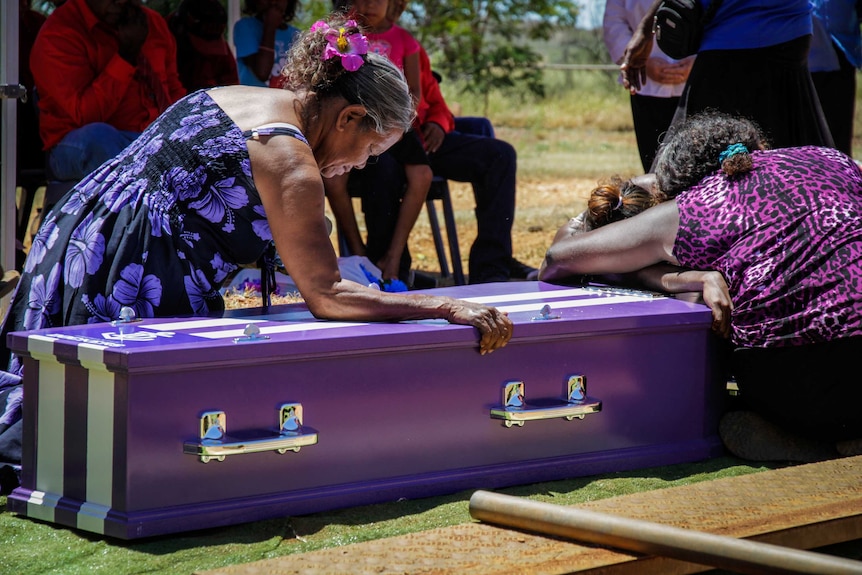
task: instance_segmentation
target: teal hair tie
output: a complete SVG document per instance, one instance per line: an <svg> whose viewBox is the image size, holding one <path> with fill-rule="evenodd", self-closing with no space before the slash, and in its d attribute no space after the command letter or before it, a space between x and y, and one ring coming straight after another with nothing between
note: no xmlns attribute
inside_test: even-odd
<svg viewBox="0 0 862 575"><path fill-rule="evenodd" d="M749 152L748 148L742 143L736 143L728 146L724 151L720 153L719 158L719 162L722 163L726 160L738 154L745 153Z"/></svg>

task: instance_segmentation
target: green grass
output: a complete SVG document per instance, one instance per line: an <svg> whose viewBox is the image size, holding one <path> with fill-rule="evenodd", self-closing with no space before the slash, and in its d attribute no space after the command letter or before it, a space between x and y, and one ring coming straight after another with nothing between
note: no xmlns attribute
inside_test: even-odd
<svg viewBox="0 0 862 575"><path fill-rule="evenodd" d="M187 575L200 571L310 551L470 522L468 504L471 491L451 495L365 506L303 516L289 517L129 542L114 540L17 516L8 512L0 513L0 540L5 544L0 557L0 573L20 575ZM659 489L757 472L776 467L751 465L731 457L723 457L700 462L542 483L499 490L507 494L562 505L569 505L647 490ZM5 496L0 502L5 507Z"/></svg>
<svg viewBox="0 0 862 575"><path fill-rule="evenodd" d="M606 71L589 71L571 72L548 71L548 97L544 100L510 97L492 94L487 104L482 97L460 92L457 85L444 82L441 86L456 115L484 115L490 118L499 137L511 143L518 151L518 179L561 179L581 177L597 178L615 174L633 175L642 172L633 132L628 93L616 83L615 75Z"/></svg>

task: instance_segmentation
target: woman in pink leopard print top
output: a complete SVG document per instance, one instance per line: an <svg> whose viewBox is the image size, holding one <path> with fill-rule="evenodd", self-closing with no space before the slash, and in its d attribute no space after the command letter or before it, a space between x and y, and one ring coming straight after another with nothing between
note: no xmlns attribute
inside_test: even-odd
<svg viewBox="0 0 862 575"><path fill-rule="evenodd" d="M811 461L862 451L862 379L850 363L862 355L862 171L852 159L833 148L805 147L768 150L756 125L746 120L713 112L692 117L661 147L656 162L656 186L669 199L635 215L625 193L609 199L606 209L624 211L630 217L580 234L570 226L559 232L547 254L539 275L545 282L596 273L611 281L636 281L646 288L675 293L698 290L713 312L715 332L729 338L732 350L729 368L739 387L743 411L724 418L720 431L729 450L746 459Z"/></svg>

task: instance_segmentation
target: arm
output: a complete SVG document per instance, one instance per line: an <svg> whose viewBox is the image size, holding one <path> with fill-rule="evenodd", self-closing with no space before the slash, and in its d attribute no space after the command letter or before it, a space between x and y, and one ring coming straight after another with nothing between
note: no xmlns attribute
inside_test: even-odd
<svg viewBox="0 0 862 575"><path fill-rule="evenodd" d="M621 63L626 46L632 35L632 27L628 21L632 16L628 11L625 4L622 0L607 0L603 20L603 39L611 60L617 64Z"/></svg>
<svg viewBox="0 0 862 575"><path fill-rule="evenodd" d="M414 109L418 107L422 99L422 92L420 82L419 53L414 51L414 53L405 55L403 63L404 69L404 75L414 101Z"/></svg>
<svg viewBox="0 0 862 575"><path fill-rule="evenodd" d="M559 233L548 250L539 273L539 278L545 281L587 274L618 274L632 272L662 261L678 263L672 253L673 245L679 222L679 216L675 201L667 201L628 219L620 221L583 233Z"/></svg>
<svg viewBox="0 0 862 575"><path fill-rule="evenodd" d="M433 175L429 166L422 164L404 165L407 182L407 188L401 203L389 247L381 262L375 262L383 273L383 279L398 278L401 256L407 244L409 236L424 205ZM414 137L411 133L404 137Z"/></svg>
<svg viewBox="0 0 862 575"><path fill-rule="evenodd" d="M454 118L443 97L438 83L432 74L429 57L424 49L420 47L419 57L422 94L422 105L419 110L416 122L419 126L426 152L432 153L438 150L446 134L454 129Z"/></svg>
<svg viewBox="0 0 862 575"><path fill-rule="evenodd" d="M177 47L176 40L167 25L166 20L157 13L149 12L151 33L153 38L159 38L161 43L165 46L165 71L167 82L165 87L170 99L171 104L186 95L187 92L180 79L177 63Z"/></svg>
<svg viewBox="0 0 862 575"><path fill-rule="evenodd" d="M239 19L234 26L234 41L237 59L241 59L248 68L260 81L265 83L269 81L275 60L274 45L277 25L281 22L281 14L272 7L264 13L262 35L259 40L255 34L258 24L255 17L247 17ZM275 25L266 17L276 11L279 19Z"/></svg>
<svg viewBox="0 0 862 575"><path fill-rule="evenodd" d="M731 336L731 313L734 308L726 281L721 273L717 271L702 271L685 269L677 266L664 263L659 263L626 275L623 279L623 283L634 284L647 289L669 293L701 292L704 303L711 309L713 316L712 330L726 339Z"/></svg>
<svg viewBox="0 0 862 575"><path fill-rule="evenodd" d="M661 0L654 0L652 5L644 16L640 23L634 28L632 36L627 45L620 63L623 85L633 94L639 90L646 79L646 65L652 49L653 41L652 25Z"/></svg>
<svg viewBox="0 0 862 575"><path fill-rule="evenodd" d="M136 67L117 52L109 58L102 70L93 70L93 64L90 60L87 47L93 42L68 28L59 29L55 26L44 26L41 31L34 46L31 58L31 68L41 100L58 109L77 126L106 120L114 114L120 105L124 95L133 81ZM133 51L136 60L139 47Z"/></svg>
<svg viewBox="0 0 862 575"><path fill-rule="evenodd" d="M695 56L690 57L677 61L669 61L663 58L657 57L651 57L647 60L646 67L646 74L649 79L660 84L675 85L685 83L694 62Z"/></svg>
<svg viewBox="0 0 862 575"><path fill-rule="evenodd" d="M322 179L312 153L300 142L271 140L266 143L250 142L249 147L256 187L260 194L278 252L312 314L322 319L365 321L391 321L440 318L456 323L475 326L481 331L480 351L483 355L504 346L512 336L512 323L503 312L483 305L441 296L390 293L372 289L340 277L336 256L326 230L324 215L325 198Z"/></svg>

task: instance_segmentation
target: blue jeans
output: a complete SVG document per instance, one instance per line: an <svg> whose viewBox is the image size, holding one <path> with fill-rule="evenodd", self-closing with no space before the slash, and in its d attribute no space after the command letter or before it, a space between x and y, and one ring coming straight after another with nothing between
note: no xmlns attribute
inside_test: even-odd
<svg viewBox="0 0 862 575"><path fill-rule="evenodd" d="M116 156L141 134L139 132L121 131L106 123L97 122L89 124L68 133L61 141L48 151L47 159L50 180L78 182L105 162Z"/></svg>

